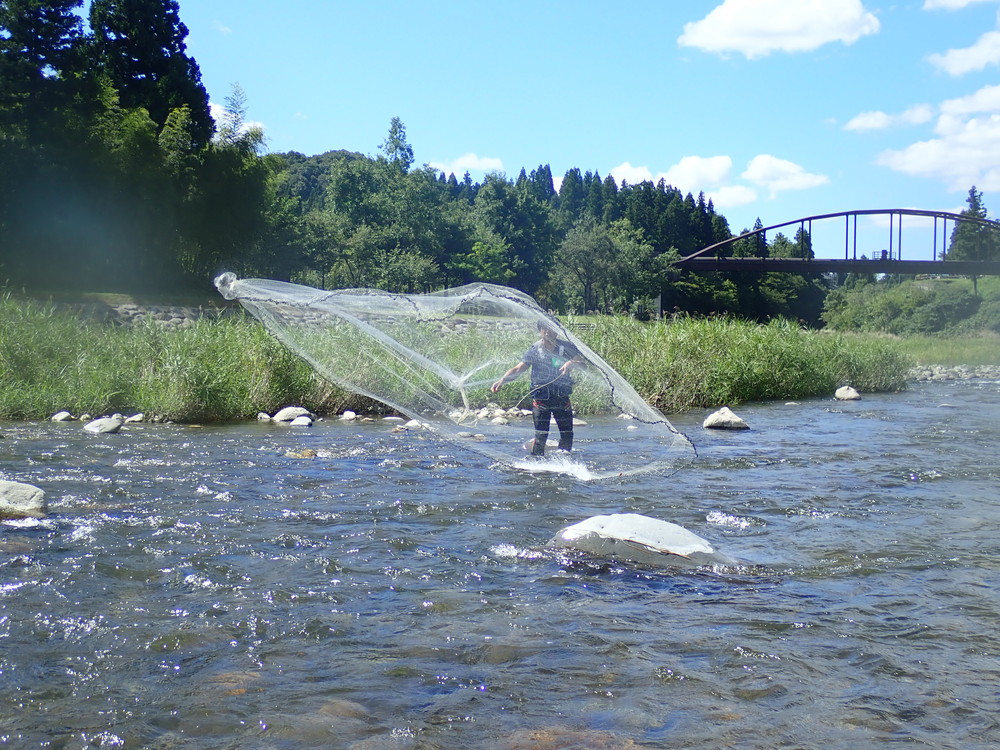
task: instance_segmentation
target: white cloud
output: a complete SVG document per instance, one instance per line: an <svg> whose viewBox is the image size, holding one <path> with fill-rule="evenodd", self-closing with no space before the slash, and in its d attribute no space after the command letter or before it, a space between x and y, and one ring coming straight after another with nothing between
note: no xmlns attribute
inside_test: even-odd
<svg viewBox="0 0 1000 750"><path fill-rule="evenodd" d="M634 166L627 161L609 171L616 181L636 185L647 181L655 184L661 180L685 193L697 194L703 192L716 208L730 208L751 204L758 200L758 192L754 187L733 182L731 178L732 160L730 156L716 156L710 157L686 156L666 171L655 175L646 166ZM806 189L828 183L827 176L807 173L800 165L768 155L759 155L751 161L741 177L750 183L768 189L772 198L780 191Z"/></svg>
<svg viewBox="0 0 1000 750"><path fill-rule="evenodd" d="M428 165L441 171L446 175L451 174L461 177L466 172L501 172L503 168L502 159L491 157L482 157L472 153L467 153L450 162L439 162L431 161Z"/></svg>
<svg viewBox="0 0 1000 750"><path fill-rule="evenodd" d="M963 191L974 185L981 190L1000 190L1000 85L984 87L970 95L942 102L941 113L934 127L934 138L914 143L901 149L886 150L877 157L876 163L902 173L941 180L950 190Z"/></svg>
<svg viewBox="0 0 1000 750"><path fill-rule="evenodd" d="M810 51L831 42L840 42L849 45L866 35L877 33L880 27L878 19L864 8L861 0L725 0L700 21L686 24L678 44L721 54L739 52L749 59L764 57L775 51L790 52Z"/></svg>
<svg viewBox="0 0 1000 750"><path fill-rule="evenodd" d="M931 54L927 59L931 64L952 76L959 76L972 72L980 71L991 65L1000 64L1000 31L990 31L983 34L971 47L949 50L942 54Z"/></svg>
<svg viewBox="0 0 1000 750"><path fill-rule="evenodd" d="M702 157L698 156L685 156L666 171L654 175L647 166L633 166L627 161L609 171L618 184L623 180L632 185L648 182L657 183L662 179L667 184L685 192L697 193L707 188L722 185L727 179L732 166L732 159L727 156Z"/></svg>
<svg viewBox="0 0 1000 750"><path fill-rule="evenodd" d="M214 121L218 123L229 117L229 114L225 107L213 102L209 103L210 114Z"/></svg>
<svg viewBox="0 0 1000 750"><path fill-rule="evenodd" d="M1000 85L985 86L969 96L944 101L940 107L942 115L957 117L974 114L985 113L1000 113Z"/></svg>
<svg viewBox="0 0 1000 750"><path fill-rule="evenodd" d="M878 111L864 112L857 115L844 125L845 130L860 132L874 130L881 130L900 125L915 125L927 123L933 118L933 108L925 104L912 106L900 114L893 115Z"/></svg>
<svg viewBox="0 0 1000 750"><path fill-rule="evenodd" d="M218 21L214 21L214 25L217 31L225 35L228 35L232 33L232 29Z"/></svg>
<svg viewBox="0 0 1000 750"><path fill-rule="evenodd" d="M611 169L610 173L618 184L624 181L631 185L637 185L643 182L657 182L648 167L636 167L626 161L620 165Z"/></svg>
<svg viewBox="0 0 1000 750"><path fill-rule="evenodd" d="M870 226L880 229L898 229L900 225L900 220L897 216L888 214L874 214L865 217L865 222ZM924 229L935 228L935 221L933 217L907 215L902 218L902 222L905 230ZM909 208L915 209L916 207L910 206Z"/></svg>
<svg viewBox="0 0 1000 750"><path fill-rule="evenodd" d="M909 125L916 125L923 124L930 121L933 117L934 111L930 105L924 104L920 104L909 108L899 115L899 121L904 124Z"/></svg>
<svg viewBox="0 0 1000 750"><path fill-rule="evenodd" d="M947 114L940 118L936 131L939 137L914 143L902 149L884 151L877 158L876 163L905 174L942 180L950 190L966 190L974 184L981 190L1000 191L1000 113L965 119Z"/></svg>
<svg viewBox="0 0 1000 750"><path fill-rule="evenodd" d="M807 189L826 184L830 181L825 175L812 174L807 172L803 167L792 162L775 157L771 155L763 154L753 158L741 176L748 181L756 185L768 189L772 198L782 191Z"/></svg>
<svg viewBox="0 0 1000 750"><path fill-rule="evenodd" d="M857 131L882 130L891 127L893 120L892 116L880 111L861 112L844 125L844 130L850 130Z"/></svg>
<svg viewBox="0 0 1000 750"><path fill-rule="evenodd" d="M210 115L218 128L224 125L231 119L232 115L226 107L210 101L209 104ZM262 132L266 130L264 124L258 121L246 121L241 124L240 133L244 133L253 128L259 128Z"/></svg>
<svg viewBox="0 0 1000 750"><path fill-rule="evenodd" d="M953 10L957 10L979 2L994 2L997 0L925 0L922 10L934 10L938 9Z"/></svg>
<svg viewBox="0 0 1000 750"><path fill-rule="evenodd" d="M697 193L707 186L717 186L725 183L732 166L732 159L727 156L702 157L696 156L685 156L678 163L670 167L664 176L666 182L684 191Z"/></svg>
<svg viewBox="0 0 1000 750"><path fill-rule="evenodd" d="M716 209L731 208L750 204L756 201L758 197L757 192L753 189L749 187L740 185L723 186L706 194L712 200L713 204Z"/></svg>

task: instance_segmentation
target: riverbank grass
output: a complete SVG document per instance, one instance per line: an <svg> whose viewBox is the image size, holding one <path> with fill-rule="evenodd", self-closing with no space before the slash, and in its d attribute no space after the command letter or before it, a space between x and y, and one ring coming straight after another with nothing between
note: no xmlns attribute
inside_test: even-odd
<svg viewBox="0 0 1000 750"><path fill-rule="evenodd" d="M964 366L1000 366L1000 335L992 332L985 332L977 335L957 336L912 336L893 340L892 344L897 350L913 359L918 365L939 365L947 367Z"/></svg>
<svg viewBox="0 0 1000 750"><path fill-rule="evenodd" d="M256 323L241 317L218 320L203 319L183 328L164 327L152 322L134 327L100 324L44 304L0 299L0 419L40 419L64 409L77 415L140 412L182 422L223 421L252 417L259 411L272 411L294 401L316 411L335 408L343 395L315 376L309 366L289 352Z"/></svg>
<svg viewBox="0 0 1000 750"><path fill-rule="evenodd" d="M874 337L848 336L808 330L786 320L776 320L765 326L735 319L681 318L667 322L644 323L627 318L603 318L587 338L590 345L603 356L653 404L667 412L759 400L787 400L832 394L840 385L850 385L863 392L902 390L912 363L906 355Z"/></svg>
<svg viewBox="0 0 1000 750"><path fill-rule="evenodd" d="M239 314L217 320L204 319L179 329L151 323L130 327L96 323L50 305L0 298L0 419L43 419L64 408L77 415L138 412L182 422L241 420L294 403L322 415L349 409L372 410L380 405L325 382L251 318ZM646 323L620 317L597 317L594 326L578 331L582 339L626 378L642 396L667 413L754 400L789 399L828 395L845 383L865 392L903 389L912 359L887 339L809 331L782 320L763 326L736 320L684 318Z"/></svg>

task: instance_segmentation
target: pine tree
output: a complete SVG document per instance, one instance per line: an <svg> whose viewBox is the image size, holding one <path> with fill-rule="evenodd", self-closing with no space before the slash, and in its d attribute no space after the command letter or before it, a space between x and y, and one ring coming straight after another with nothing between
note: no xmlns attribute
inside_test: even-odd
<svg viewBox="0 0 1000 750"><path fill-rule="evenodd" d="M0 5L0 126L9 138L18 132L32 141L44 140L46 131L45 121L51 122L55 113L62 109L68 96L68 73L74 68L82 32L81 20L73 11L82 5L82 0L4 0Z"/></svg>
<svg viewBox="0 0 1000 750"><path fill-rule="evenodd" d="M585 209L588 214L596 219L602 219L604 212L603 182L598 172L592 173L589 171L585 173L584 181L585 193Z"/></svg>
<svg viewBox="0 0 1000 750"><path fill-rule="evenodd" d="M604 223L610 224L622 218L623 213L619 193L618 186L613 176L609 174L604 180L603 185L603 217L601 217Z"/></svg>
<svg viewBox="0 0 1000 750"><path fill-rule="evenodd" d="M566 172L559 191L559 211L565 226L569 227L581 216L585 200L585 192L583 179L579 168L573 167Z"/></svg>
<svg viewBox="0 0 1000 750"><path fill-rule="evenodd" d="M189 108L192 143L197 148L208 144L215 128L209 109L208 95L202 84L200 69L196 61L186 54L187 27L180 21L178 0L92 0L89 19L99 64L119 93L121 106L128 108L144 107L158 128L165 124L172 110L185 106Z"/></svg>
<svg viewBox="0 0 1000 750"><path fill-rule="evenodd" d="M759 217L756 220L752 231L756 232L754 239L754 248L753 255L756 257L767 258L770 252L766 237L766 233L763 230L763 225Z"/></svg>
<svg viewBox="0 0 1000 750"><path fill-rule="evenodd" d="M535 198L544 203L551 203L556 195L550 165L539 165L539 167L530 173L529 178L532 188L532 192Z"/></svg>
<svg viewBox="0 0 1000 750"><path fill-rule="evenodd" d="M390 127L386 140L381 144L381 149L387 160L398 167L404 173L408 172L414 161L414 155L412 147L407 140L405 126L399 117L392 117Z"/></svg>
<svg viewBox="0 0 1000 750"><path fill-rule="evenodd" d="M954 260L986 260L991 258L994 248L988 240L989 230L975 220L987 219L987 211L982 202L982 193L972 186L967 197L967 208L961 212L961 216L966 217L972 221L957 221L950 239L950 245L946 258Z"/></svg>
<svg viewBox="0 0 1000 750"><path fill-rule="evenodd" d="M957 221L952 233L946 259L978 261L992 260L998 257L998 232L980 222L987 218L987 212L982 200L982 193L972 186L967 197L967 207L960 214L970 220L964 221ZM974 293L978 294L977 276L972 275Z"/></svg>
<svg viewBox="0 0 1000 750"><path fill-rule="evenodd" d="M22 281L37 274L48 277L63 266L64 254L81 236L80 223L71 221L72 209L83 202L78 191L73 191L73 175L67 164L87 161L89 154L84 142L88 118L77 95L81 65L82 22L75 12L82 0L1 0L0 5L0 277Z"/></svg>
<svg viewBox="0 0 1000 750"><path fill-rule="evenodd" d="M815 257L812 246L811 232L806 230L804 226L800 226L797 230L794 239L795 248L794 253L794 257L805 259L811 259Z"/></svg>

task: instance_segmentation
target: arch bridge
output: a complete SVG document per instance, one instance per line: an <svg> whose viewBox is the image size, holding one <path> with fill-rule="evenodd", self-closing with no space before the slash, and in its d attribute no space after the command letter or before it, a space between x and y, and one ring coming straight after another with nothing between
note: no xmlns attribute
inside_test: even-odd
<svg viewBox="0 0 1000 750"><path fill-rule="evenodd" d="M1000 275L1000 260L947 260L948 223L968 222L995 232L996 243L1000 246L1000 222L948 212L913 209L866 209L816 215L753 230L703 248L674 262L676 268L693 271L734 271L824 273L946 274L979 276ZM844 258L824 258L720 257L719 252L739 241L759 236L765 241L769 231L797 226L812 239L813 235L813 222L844 218ZM903 217L918 217L918 223L925 227L929 218L933 223L932 260L903 259ZM888 246L871 259L858 252L858 216L887 216L889 220Z"/></svg>

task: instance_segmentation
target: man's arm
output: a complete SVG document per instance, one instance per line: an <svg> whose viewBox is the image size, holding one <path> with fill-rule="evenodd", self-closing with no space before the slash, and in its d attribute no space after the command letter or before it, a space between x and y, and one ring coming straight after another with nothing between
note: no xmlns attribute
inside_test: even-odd
<svg viewBox="0 0 1000 750"><path fill-rule="evenodd" d="M495 393L499 391L506 382L514 379L522 373L528 366L527 362L521 361L505 373L499 380L492 384L491 391Z"/></svg>
<svg viewBox="0 0 1000 750"><path fill-rule="evenodd" d="M564 374L577 367L584 365L585 361L579 351L571 344L567 343L567 354L571 354L569 358L559 369L560 374Z"/></svg>

